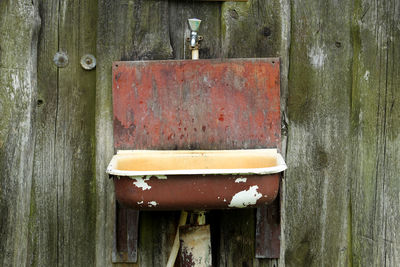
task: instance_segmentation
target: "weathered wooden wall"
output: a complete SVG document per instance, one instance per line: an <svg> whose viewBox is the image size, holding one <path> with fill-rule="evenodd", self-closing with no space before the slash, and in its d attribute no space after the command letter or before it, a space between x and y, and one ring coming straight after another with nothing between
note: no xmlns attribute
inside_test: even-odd
<svg viewBox="0 0 400 267"><path fill-rule="evenodd" d="M291 7L291 34L288 101L289 132L286 159L290 167L286 174L284 195L285 227L285 261L288 266L332 266L336 265L375 266L398 266L400 262L399 232L400 228L400 186L399 157L400 107L398 101L400 77L399 72L400 3L396 1L293 1Z"/></svg>
<svg viewBox="0 0 400 267"><path fill-rule="evenodd" d="M115 204L112 185L104 171L113 153L111 81L111 62L117 60L149 60L190 58L184 38L187 33L186 19L193 16L202 19L201 33L204 37L200 58L267 57L281 57L282 119L283 148L289 168L283 181L282 196L282 243L280 260L254 259L255 210L212 211L209 216L212 227L214 266L400 266L400 105L400 2L393 0L382 1L250 0L246 2L216 2L145 0L104 0L12 1L2 0L0 6L0 266L111 266L111 254ZM179 214L175 212L143 212L140 219L139 262L133 266L163 266L167 261ZM97 57L97 69L89 71L83 70L79 63L80 57L89 53ZM56 51L65 51L70 63L64 68L57 68L52 61Z"/></svg>

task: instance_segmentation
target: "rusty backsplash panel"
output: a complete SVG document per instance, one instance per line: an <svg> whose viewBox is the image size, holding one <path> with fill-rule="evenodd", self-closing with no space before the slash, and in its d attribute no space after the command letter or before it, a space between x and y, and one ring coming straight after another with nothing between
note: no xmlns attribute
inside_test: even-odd
<svg viewBox="0 0 400 267"><path fill-rule="evenodd" d="M280 147L280 96L279 59L275 58L262 59L186 60L117 62L113 63L113 73L114 145L116 149L224 149L269 148Z"/></svg>

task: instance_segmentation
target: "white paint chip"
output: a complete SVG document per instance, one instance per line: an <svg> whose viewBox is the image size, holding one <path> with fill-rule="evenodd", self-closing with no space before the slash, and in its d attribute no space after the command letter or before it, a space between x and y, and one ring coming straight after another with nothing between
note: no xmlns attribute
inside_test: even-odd
<svg viewBox="0 0 400 267"><path fill-rule="evenodd" d="M151 201L147 203L149 207L157 206L159 204L155 201Z"/></svg>
<svg viewBox="0 0 400 267"><path fill-rule="evenodd" d="M156 175L156 178L159 179L167 179L167 176L165 175Z"/></svg>
<svg viewBox="0 0 400 267"><path fill-rule="evenodd" d="M137 181L132 183L139 188L142 188L143 192L145 190L150 190L151 188L152 187L148 185L145 181L150 180L146 178L147 179L139 178L133 178Z"/></svg>
<svg viewBox="0 0 400 267"><path fill-rule="evenodd" d="M145 201L140 201L136 203L140 205L143 204L144 202Z"/></svg>
<svg viewBox="0 0 400 267"><path fill-rule="evenodd" d="M257 191L258 187L256 184L255 186L251 186L248 190L241 191L235 194L232 199L229 205L227 206L231 207L242 208L247 207L247 206L256 204L257 200L261 198L263 194L261 194Z"/></svg>
<svg viewBox="0 0 400 267"><path fill-rule="evenodd" d="M247 178L244 177L240 177L236 179L235 182L236 183L246 183L247 182Z"/></svg>

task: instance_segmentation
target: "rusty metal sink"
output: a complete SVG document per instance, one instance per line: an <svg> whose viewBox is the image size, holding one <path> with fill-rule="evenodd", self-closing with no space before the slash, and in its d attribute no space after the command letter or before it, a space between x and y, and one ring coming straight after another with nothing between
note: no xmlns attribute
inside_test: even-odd
<svg viewBox="0 0 400 267"><path fill-rule="evenodd" d="M158 209L162 210L185 209L216 209L252 207L271 203L276 198L279 188L279 173L286 169L286 165L283 159L276 149L251 149L247 150L194 150L156 151L136 150L120 151L112 158L107 171L114 179L116 198L123 205L137 209Z"/></svg>
<svg viewBox="0 0 400 267"><path fill-rule="evenodd" d="M269 59L237 59L152 61L113 62L113 105L114 147L118 152L111 161L108 172L114 179L117 200L123 205L137 209L210 209L251 207L271 203L278 193L280 172L286 167L282 158L276 151L280 149L280 131L279 58Z"/></svg>

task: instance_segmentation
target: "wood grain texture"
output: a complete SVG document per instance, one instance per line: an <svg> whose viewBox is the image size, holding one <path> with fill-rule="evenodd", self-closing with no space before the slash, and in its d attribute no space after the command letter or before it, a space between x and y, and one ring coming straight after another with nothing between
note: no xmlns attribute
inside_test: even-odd
<svg viewBox="0 0 400 267"><path fill-rule="evenodd" d="M37 52L38 33L40 25L37 3L29 1L0 1L0 112L1 116L0 123L0 242L0 266L25 266L29 247L28 241L30 217L34 208L31 202L31 196L34 144L35 140L34 113L36 105L37 85L37 66L36 62Z"/></svg>
<svg viewBox="0 0 400 267"><path fill-rule="evenodd" d="M326 1L323 5L313 0L304 2L292 2L291 13L291 35L288 104L289 129L286 159L289 167L286 173L285 201L285 265L290 266L342 266L347 264L351 251L351 244L346 234L350 223L347 216L351 165L350 160L350 110L352 50L350 36L351 2Z"/></svg>
<svg viewBox="0 0 400 267"><path fill-rule="evenodd" d="M52 265L57 266L58 255L58 224L57 219L58 210L57 199L57 181L54 174L55 170L55 130L57 103L57 93L58 87L57 68L53 62L53 57L58 50L58 3L50 1L46 3L39 3L39 11L41 15L41 25L39 42L38 47L38 93L36 114L35 118L36 134L34 166L33 174L32 197L33 210L30 223L30 237L29 235L30 248L28 262L32 265Z"/></svg>
<svg viewBox="0 0 400 267"><path fill-rule="evenodd" d="M31 215L29 264L35 266L78 266L94 264L95 248L94 240L95 232L95 212L94 155L94 123L95 71L82 70L80 59L85 53L96 54L96 34L92 27L96 20L97 5L96 1L86 1L82 3L75 1L41 2L39 9L42 19L42 27L38 55L38 77L39 93L36 120L37 135L35 147L33 202L36 212ZM57 51L64 51L68 56L69 64L64 68L57 68L53 62L53 57Z"/></svg>
<svg viewBox="0 0 400 267"><path fill-rule="evenodd" d="M221 10L221 41L222 57L235 58L240 57L244 58L263 57L275 57L280 55L281 35L281 6L280 1L274 0L252 0L245 3L223 3Z"/></svg>
<svg viewBox="0 0 400 267"><path fill-rule="evenodd" d="M293 4L291 16L292 24L291 37L288 110L289 114L289 128L287 160L290 167L286 174L285 207L285 261L288 266L352 265L357 266L397 266L399 262L399 247L396 235L399 231L399 184L398 173L399 144L398 140L399 110L396 102L399 92L399 57L398 51L399 29L394 26L398 24L399 4L394 1L372 3L368 1L359 1L352 3L330 2L322 6L312 3Z"/></svg>
<svg viewBox="0 0 400 267"><path fill-rule="evenodd" d="M400 266L400 244L398 236L400 232L400 163L400 141L399 137L400 125L400 107L398 102L400 95L400 30L397 26L400 22L400 3L396 1L379 1L375 3L368 1L356 1L353 13L351 37L354 51L352 72L353 82L351 100L351 115L353 153L351 193L349 213L352 222L351 237L353 246L351 263L355 266Z"/></svg>

